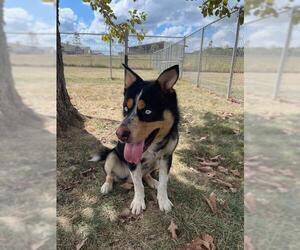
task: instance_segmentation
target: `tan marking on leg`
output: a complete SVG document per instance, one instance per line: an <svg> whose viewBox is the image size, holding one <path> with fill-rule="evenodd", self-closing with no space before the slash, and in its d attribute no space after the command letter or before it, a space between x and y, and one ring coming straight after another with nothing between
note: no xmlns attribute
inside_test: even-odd
<svg viewBox="0 0 300 250"><path fill-rule="evenodd" d="M114 179L113 175L107 175L106 177L106 181L105 182L109 183L113 183Z"/></svg>
<svg viewBox="0 0 300 250"><path fill-rule="evenodd" d="M114 166L118 163L117 160L118 160L117 157L114 153L110 153L107 158L105 163L104 167L106 174L107 174L105 183L102 185L101 189L101 193L106 194L112 190L113 186L113 182L114 176L113 172Z"/></svg>
<svg viewBox="0 0 300 250"><path fill-rule="evenodd" d="M147 185L150 187L154 189L157 189L158 185L158 181L153 178L150 174L146 174L143 178Z"/></svg>

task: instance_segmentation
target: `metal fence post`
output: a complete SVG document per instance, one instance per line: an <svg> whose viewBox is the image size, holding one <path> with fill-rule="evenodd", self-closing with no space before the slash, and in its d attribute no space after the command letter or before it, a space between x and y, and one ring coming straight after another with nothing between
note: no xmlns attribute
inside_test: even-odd
<svg viewBox="0 0 300 250"><path fill-rule="evenodd" d="M109 43L109 47L110 61L110 78L113 79L112 72L112 40L110 37Z"/></svg>
<svg viewBox="0 0 300 250"><path fill-rule="evenodd" d="M236 53L238 44L239 34L240 25L239 22L239 14L241 13L238 13L237 19L236 34L235 38L235 42L233 50L231 63L230 74L228 85L227 92L227 99L231 96L232 80L233 82L234 67L236 59Z"/></svg>
<svg viewBox="0 0 300 250"><path fill-rule="evenodd" d="M181 70L180 79L182 79L184 70L183 68L184 66L185 49L186 45L186 38L184 35L183 44L182 55L181 66Z"/></svg>
<svg viewBox="0 0 300 250"><path fill-rule="evenodd" d="M273 100L277 98L281 83L282 79L282 76L286 60L290 43L293 27L293 16L296 8L294 6L291 11L291 17L289 23L287 35L284 47L282 52L279 66L278 71L276 83L274 90L273 96Z"/></svg>
<svg viewBox="0 0 300 250"><path fill-rule="evenodd" d="M197 87L201 86L200 85L200 73L202 70L202 64L203 48L203 42L204 38L205 28L202 29L201 41L199 55L198 71L197 80Z"/></svg>

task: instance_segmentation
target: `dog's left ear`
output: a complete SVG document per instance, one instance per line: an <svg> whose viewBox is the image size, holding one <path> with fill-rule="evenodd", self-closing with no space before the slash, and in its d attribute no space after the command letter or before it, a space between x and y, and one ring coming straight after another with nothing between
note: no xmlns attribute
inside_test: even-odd
<svg viewBox="0 0 300 250"><path fill-rule="evenodd" d="M177 81L179 77L179 65L175 65L167 69L161 73L157 80L160 85L161 86L162 90L167 91L169 90L174 86Z"/></svg>
<svg viewBox="0 0 300 250"><path fill-rule="evenodd" d="M124 64L122 64L125 70L125 89L129 88L130 86L138 80L142 80L140 76L139 76L132 70L127 66Z"/></svg>

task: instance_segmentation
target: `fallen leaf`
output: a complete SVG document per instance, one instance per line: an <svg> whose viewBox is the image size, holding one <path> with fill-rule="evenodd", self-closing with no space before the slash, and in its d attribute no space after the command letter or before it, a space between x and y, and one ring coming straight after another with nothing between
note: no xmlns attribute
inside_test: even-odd
<svg viewBox="0 0 300 250"><path fill-rule="evenodd" d="M128 219L129 218L131 213L129 209L128 208L124 208L119 215L120 218L124 219Z"/></svg>
<svg viewBox="0 0 300 250"><path fill-rule="evenodd" d="M133 184L128 182L126 182L122 184L119 186L126 190L129 190L133 188Z"/></svg>
<svg viewBox="0 0 300 250"><path fill-rule="evenodd" d="M168 231L170 231L172 239L175 240L177 239L177 235L176 231L178 228L176 224L174 223L173 219L172 219L170 224L168 228Z"/></svg>
<svg viewBox="0 0 300 250"><path fill-rule="evenodd" d="M208 166L201 166L203 167L198 167L196 168L202 172L212 172L213 171L212 167Z"/></svg>
<svg viewBox="0 0 300 250"><path fill-rule="evenodd" d="M214 171L206 173L206 176L209 178L211 178L215 176L216 175L216 171Z"/></svg>
<svg viewBox="0 0 300 250"><path fill-rule="evenodd" d="M256 167L260 165L260 162L256 162L252 161L254 162L249 161L245 161L245 167Z"/></svg>
<svg viewBox="0 0 300 250"><path fill-rule="evenodd" d="M216 156L209 159L212 161L216 161L220 159L225 159L220 156L222 155L216 155Z"/></svg>
<svg viewBox="0 0 300 250"><path fill-rule="evenodd" d="M208 198L205 198L212 212L215 213L217 212L217 205L216 196L214 192L212 192L209 196Z"/></svg>
<svg viewBox="0 0 300 250"><path fill-rule="evenodd" d="M253 250L255 249L252 243L252 240L249 236L245 235L244 238L244 249L247 250Z"/></svg>
<svg viewBox="0 0 300 250"><path fill-rule="evenodd" d="M241 176L240 172L236 169L237 170L230 170L230 171L234 176L241 177Z"/></svg>
<svg viewBox="0 0 300 250"><path fill-rule="evenodd" d="M92 167L84 171L80 172L81 175L85 177L87 176L87 174L95 171L95 168Z"/></svg>
<svg viewBox="0 0 300 250"><path fill-rule="evenodd" d="M43 240L42 240L31 245L31 250L37 250L41 248L49 239L45 239Z"/></svg>
<svg viewBox="0 0 300 250"><path fill-rule="evenodd" d="M234 186L232 184L224 181L220 179L215 179L214 182L218 183L229 188L232 188Z"/></svg>
<svg viewBox="0 0 300 250"><path fill-rule="evenodd" d="M87 239L85 239L81 241L76 245L76 250L80 250L84 245Z"/></svg>
<svg viewBox="0 0 300 250"><path fill-rule="evenodd" d="M289 190L287 188L281 187L277 187L278 191L282 193L287 193Z"/></svg>
<svg viewBox="0 0 300 250"><path fill-rule="evenodd" d="M134 220L142 219L143 217L143 213L142 213L138 215L132 214L130 210L131 209L125 208L119 213L118 217L119 219L122 223L123 223L131 221L136 221Z"/></svg>
<svg viewBox="0 0 300 250"><path fill-rule="evenodd" d="M228 174L228 169L227 169L222 166L218 166L217 170L222 173L227 174Z"/></svg>
<svg viewBox="0 0 300 250"><path fill-rule="evenodd" d="M220 165L218 164L220 163L213 161L211 162L204 161L200 162L201 165L208 166L212 166L212 167Z"/></svg>
<svg viewBox="0 0 300 250"><path fill-rule="evenodd" d="M208 234L204 234L202 237L204 241L208 242L210 246L209 250L215 250L216 248L213 242L214 238L213 240L213 237Z"/></svg>
<svg viewBox="0 0 300 250"><path fill-rule="evenodd" d="M247 192L249 193L245 194L244 203L247 210L251 213L255 213L256 209L256 201L254 196L251 192Z"/></svg>
<svg viewBox="0 0 300 250"><path fill-rule="evenodd" d="M249 161L256 161L262 158L262 155L255 155L257 156L247 157L246 160Z"/></svg>
<svg viewBox="0 0 300 250"><path fill-rule="evenodd" d="M213 241L213 237L212 237L208 234L204 234L204 235L196 237L192 242L187 244L183 249L184 250L214 250L216 249L215 245Z"/></svg>
<svg viewBox="0 0 300 250"><path fill-rule="evenodd" d="M294 173L289 169L285 169L283 170L278 170L280 173L288 177L294 177Z"/></svg>
<svg viewBox="0 0 300 250"><path fill-rule="evenodd" d="M199 141L203 141L207 139L207 136L204 136L200 138Z"/></svg>
<svg viewBox="0 0 300 250"><path fill-rule="evenodd" d="M201 161L205 161L205 158L197 156L196 159L197 159Z"/></svg>
<svg viewBox="0 0 300 250"><path fill-rule="evenodd" d="M274 174L274 169L270 168L272 167L264 166L259 166L258 169L263 172L272 174L273 172Z"/></svg>

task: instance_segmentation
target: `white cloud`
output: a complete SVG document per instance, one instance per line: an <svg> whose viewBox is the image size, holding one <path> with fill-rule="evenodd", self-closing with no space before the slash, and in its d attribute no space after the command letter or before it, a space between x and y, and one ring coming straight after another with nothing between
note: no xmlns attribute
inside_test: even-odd
<svg viewBox="0 0 300 250"><path fill-rule="evenodd" d="M60 7L59 12L60 30L62 31L73 32L77 31L77 22L78 18L77 16L71 8L61 8Z"/></svg>
<svg viewBox="0 0 300 250"><path fill-rule="evenodd" d="M30 24L33 20L34 19L32 15L31 15L25 10L21 8L4 8L4 20L7 28L13 28L14 31L21 30L19 31L26 30L30 27Z"/></svg>
<svg viewBox="0 0 300 250"><path fill-rule="evenodd" d="M35 33L55 33L55 23L53 19L53 22L46 23L42 21L38 20L32 15L28 13L25 9L21 8L4 8L4 13L5 29L7 38L9 43L17 43L17 42L21 44L30 45L34 42L36 46L50 46L54 47L56 43L55 34L38 36L40 35L34 36L27 34L22 35L10 34L10 32ZM54 11L53 5L48 7L53 9L51 10Z"/></svg>
<svg viewBox="0 0 300 250"><path fill-rule="evenodd" d="M277 18L273 17L262 19L258 21L251 23L245 25L246 32L245 34L247 47L263 47L267 48L276 47L283 47L286 38L288 27L289 22L290 18L288 11L287 13L279 15Z"/></svg>
<svg viewBox="0 0 300 250"><path fill-rule="evenodd" d="M157 28L163 26L183 26L187 29L197 28L202 26L208 23L212 18L203 18L198 7L200 2L194 1L180 1L168 0L160 1L144 0L140 0L135 2L128 0L119 1L115 0L112 3L112 7L118 17L118 20L125 20L128 16L128 10L134 8L139 10L144 11L148 14L146 23L144 25L147 31L154 33ZM182 34L185 32L181 32Z"/></svg>
<svg viewBox="0 0 300 250"><path fill-rule="evenodd" d="M226 27L220 27L211 37L211 41L213 41L213 46L216 47L233 47L234 45L236 32L235 31L232 27L228 26Z"/></svg>
<svg viewBox="0 0 300 250"><path fill-rule="evenodd" d="M106 29L106 25L104 23L103 18L99 13L95 12L94 13L94 18L90 25L86 30L86 32L93 33L105 33Z"/></svg>
<svg viewBox="0 0 300 250"><path fill-rule="evenodd" d="M60 8L59 13L60 22L76 22L77 18L78 18L77 16L71 8Z"/></svg>
<svg viewBox="0 0 300 250"><path fill-rule="evenodd" d="M182 26L173 26L165 28L161 34L161 35L168 36L179 36L184 32L185 28Z"/></svg>

